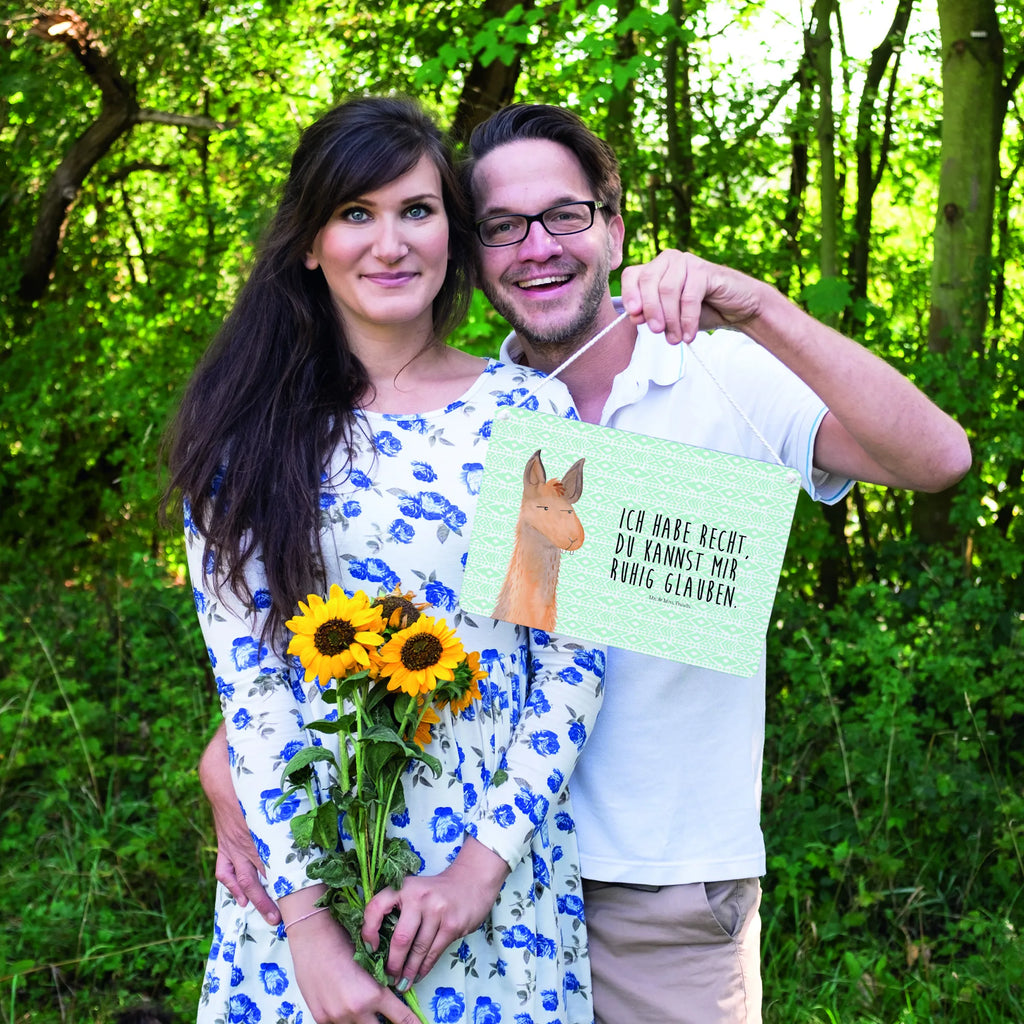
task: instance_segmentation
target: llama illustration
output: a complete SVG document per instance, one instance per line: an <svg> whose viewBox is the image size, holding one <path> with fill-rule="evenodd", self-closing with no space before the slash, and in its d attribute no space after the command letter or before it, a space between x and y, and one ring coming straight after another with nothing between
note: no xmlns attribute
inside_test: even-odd
<svg viewBox="0 0 1024 1024"><path fill-rule="evenodd" d="M556 592L562 551L576 551L584 542L583 527L573 507L583 491L583 458L575 462L561 479L547 479L539 449L527 461L524 473L522 500L515 533L515 543L506 574L492 617L544 630L554 629L556 619Z"/></svg>

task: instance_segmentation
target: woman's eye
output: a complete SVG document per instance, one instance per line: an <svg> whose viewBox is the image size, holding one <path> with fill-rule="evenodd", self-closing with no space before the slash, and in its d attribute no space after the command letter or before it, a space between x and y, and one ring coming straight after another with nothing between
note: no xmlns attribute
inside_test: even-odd
<svg viewBox="0 0 1024 1024"><path fill-rule="evenodd" d="M411 219L423 219L430 216L434 212L432 207L424 204L418 204L408 208L407 215Z"/></svg>
<svg viewBox="0 0 1024 1024"><path fill-rule="evenodd" d="M365 209L354 207L350 207L339 212L339 219L354 223L362 223L369 219L369 214Z"/></svg>

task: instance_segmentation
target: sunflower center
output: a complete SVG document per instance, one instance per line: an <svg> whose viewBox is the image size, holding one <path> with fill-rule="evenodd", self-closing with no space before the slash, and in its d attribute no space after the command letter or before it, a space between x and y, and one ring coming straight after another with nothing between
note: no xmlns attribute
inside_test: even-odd
<svg viewBox="0 0 1024 1024"><path fill-rule="evenodd" d="M431 634L422 633L410 638L402 645L401 654L401 661L403 666L410 671L430 668L439 662L444 650L443 646L439 639Z"/></svg>
<svg viewBox="0 0 1024 1024"><path fill-rule="evenodd" d="M349 622L339 619L332 619L323 623L316 629L313 639L315 647L320 654L327 656L337 655L345 651L354 643L356 631Z"/></svg>
<svg viewBox="0 0 1024 1024"><path fill-rule="evenodd" d="M395 611L401 611L400 628L406 628L411 625L419 618L420 612L413 602L401 596L389 594L379 600L383 618L387 623Z"/></svg>

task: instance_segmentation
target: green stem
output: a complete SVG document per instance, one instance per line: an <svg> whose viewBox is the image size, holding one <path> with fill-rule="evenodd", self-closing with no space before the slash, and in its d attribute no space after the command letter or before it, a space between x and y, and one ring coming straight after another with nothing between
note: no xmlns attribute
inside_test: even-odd
<svg viewBox="0 0 1024 1024"><path fill-rule="evenodd" d="M353 823L356 827L351 830L357 852L364 897L364 906L375 895L371 882L370 866L367 857L367 850L370 839L364 815L358 814L359 820ZM362 751L362 743L364 710L362 694L357 694L354 699L356 707L356 734L354 746L355 774L355 805L359 806L361 802L362 785L364 770Z"/></svg>
<svg viewBox="0 0 1024 1024"><path fill-rule="evenodd" d="M416 996L413 988L410 988L403 996L405 1002L416 1015L419 1020L425 1024L430 1024L422 1009Z"/></svg>

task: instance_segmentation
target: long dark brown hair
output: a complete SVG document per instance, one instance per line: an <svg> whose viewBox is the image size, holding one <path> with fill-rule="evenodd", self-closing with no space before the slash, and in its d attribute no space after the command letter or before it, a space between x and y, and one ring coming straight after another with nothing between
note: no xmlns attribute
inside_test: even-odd
<svg viewBox="0 0 1024 1024"><path fill-rule="evenodd" d="M317 234L340 205L384 186L411 171L424 155L440 172L451 254L442 287L433 304L434 342L440 344L465 316L471 295L472 225L447 141L428 115L412 100L396 97L370 97L347 101L328 112L303 132L275 215L259 249L256 262L231 311L195 371L164 441L170 476L162 507L163 516L179 499L205 540L204 565L217 587L226 583L239 600L252 605L245 569L254 556L261 558L271 603L263 638L270 639L307 593L324 589L325 571L319 536L319 484L338 446L350 452L358 403L371 392L368 373L350 349L321 269L307 270L304 260Z"/></svg>

